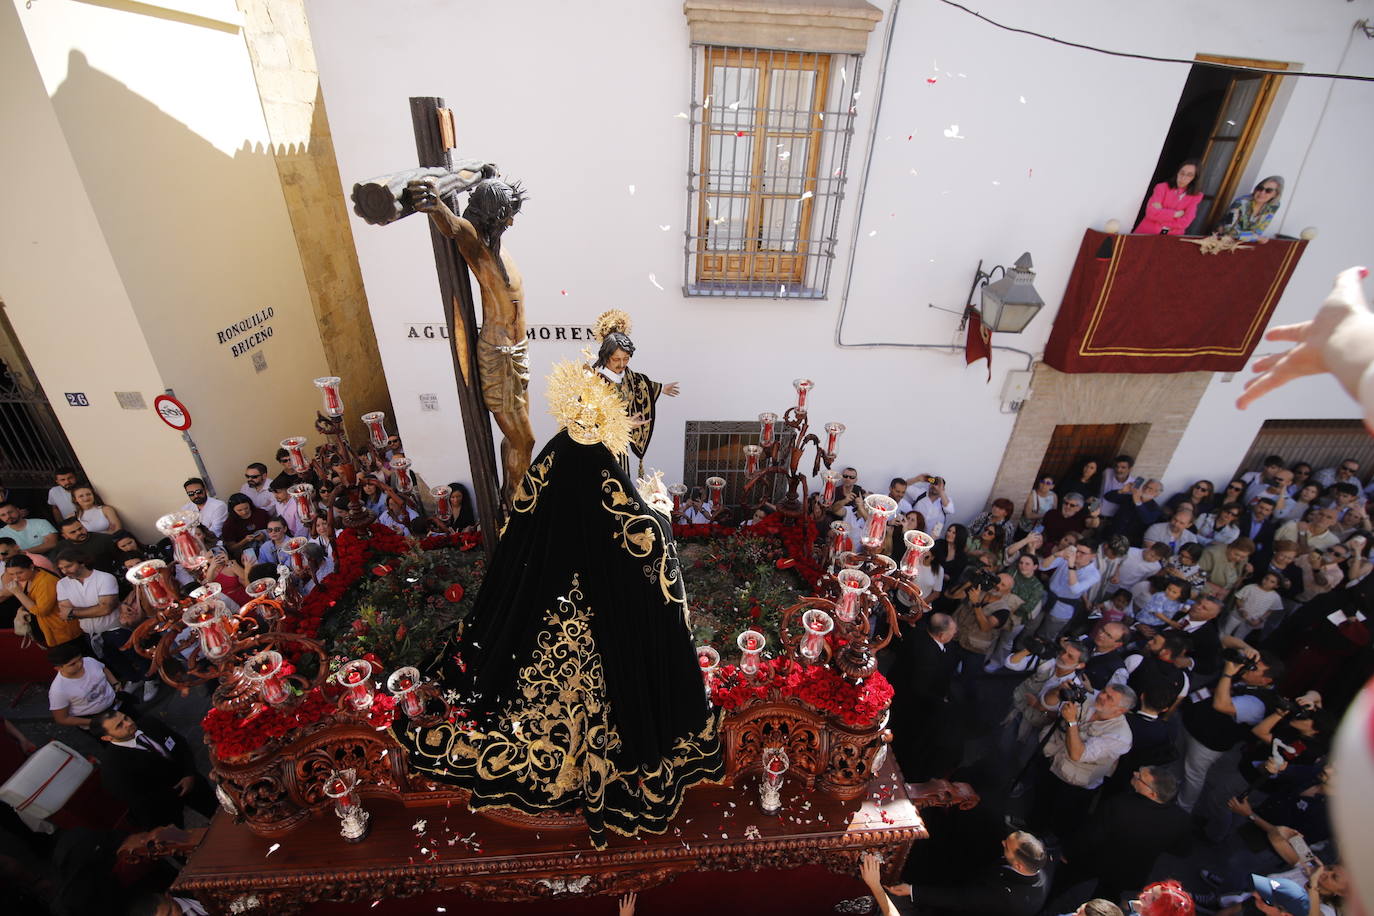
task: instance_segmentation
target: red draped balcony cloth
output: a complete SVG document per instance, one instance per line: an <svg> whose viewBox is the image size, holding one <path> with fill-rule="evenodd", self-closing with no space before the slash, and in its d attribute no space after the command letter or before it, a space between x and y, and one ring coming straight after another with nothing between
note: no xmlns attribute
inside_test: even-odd
<svg viewBox="0 0 1374 916"><path fill-rule="evenodd" d="M1272 240L1265 244L1249 243L1247 249L1204 255L1196 241L1177 236L1107 234L1087 229L1045 352L1045 364L1065 373L1168 373L1188 371L1241 371L1258 342L1307 242L1298 240Z"/></svg>

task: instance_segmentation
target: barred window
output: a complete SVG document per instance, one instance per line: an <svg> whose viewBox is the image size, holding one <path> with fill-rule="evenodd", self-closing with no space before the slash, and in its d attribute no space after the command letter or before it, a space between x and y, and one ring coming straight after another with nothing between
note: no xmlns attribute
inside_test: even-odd
<svg viewBox="0 0 1374 916"><path fill-rule="evenodd" d="M746 296L780 298L825 298L836 243L837 224L854 119L854 92L858 81L859 55L791 52L739 47L696 46L693 62L692 144L690 158L685 293L694 296Z"/></svg>

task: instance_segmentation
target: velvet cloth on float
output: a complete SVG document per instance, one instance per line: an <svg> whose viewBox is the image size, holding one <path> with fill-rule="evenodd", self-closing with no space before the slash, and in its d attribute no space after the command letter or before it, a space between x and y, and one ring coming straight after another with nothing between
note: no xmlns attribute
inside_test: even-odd
<svg viewBox="0 0 1374 916"><path fill-rule="evenodd" d="M411 767L431 777L470 789L472 809L503 806L529 813L581 807L594 845L604 846L606 829L626 835L665 831L689 785L718 780L722 772L717 717L709 712L686 615L685 593L668 518L648 506L618 462L603 445L579 445L564 431L555 436L532 463L514 496L512 510L465 628L432 664L430 673L468 715L430 727L395 726L396 737L409 749Z"/></svg>
<svg viewBox="0 0 1374 916"><path fill-rule="evenodd" d="M1197 242L1180 236L1112 235L1087 229L1045 350L1044 363L1065 373L1174 373L1188 371L1241 371L1254 350L1308 242L1278 239L1229 252L1203 255Z"/></svg>

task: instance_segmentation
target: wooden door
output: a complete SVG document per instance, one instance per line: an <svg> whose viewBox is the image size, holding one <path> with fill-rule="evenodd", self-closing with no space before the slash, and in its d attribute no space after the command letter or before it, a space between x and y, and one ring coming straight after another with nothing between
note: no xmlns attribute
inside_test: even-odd
<svg viewBox="0 0 1374 916"><path fill-rule="evenodd" d="M1090 457L1098 461L1100 471L1105 469L1113 458L1118 455L1131 424L1077 424L1056 426L1036 478L1052 477L1056 482L1056 491L1062 494L1066 491L1061 484L1074 469L1081 458Z"/></svg>

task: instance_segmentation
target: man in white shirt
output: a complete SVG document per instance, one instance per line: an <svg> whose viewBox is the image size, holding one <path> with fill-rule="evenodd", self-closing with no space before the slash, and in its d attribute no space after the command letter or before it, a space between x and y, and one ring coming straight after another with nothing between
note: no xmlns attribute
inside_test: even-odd
<svg viewBox="0 0 1374 916"><path fill-rule="evenodd" d="M1340 542L1341 538L1333 529L1338 518L1338 511L1333 505L1310 511L1308 520L1304 521L1292 520L1279 527L1274 537L1275 541L1283 540L1297 542L1301 552L1313 550L1323 550Z"/></svg>
<svg viewBox="0 0 1374 916"><path fill-rule="evenodd" d="M47 500L55 524L66 518L77 514L75 504L71 494L77 483L77 476L73 468L64 466L55 470L54 475L55 485L48 491Z"/></svg>
<svg viewBox="0 0 1374 916"><path fill-rule="evenodd" d="M56 724L85 728L89 726L93 715L115 707L118 681L98 660L86 656L79 645L68 643L48 650L48 659L57 668L57 673L49 688L49 709Z"/></svg>
<svg viewBox="0 0 1374 916"><path fill-rule="evenodd" d="M1049 726L1053 731L1042 750L1046 763L1037 787L1036 800L1030 819L1031 826L1048 827L1058 836L1072 836L1086 817L1092 803L1094 793L1113 770L1119 758L1131 749L1132 733L1125 716L1135 705L1136 693L1125 684L1113 684L1090 696L1081 709L1078 704L1066 702L1059 705L1059 718L1063 724ZM1048 697L1056 700L1057 688Z"/></svg>
<svg viewBox="0 0 1374 916"><path fill-rule="evenodd" d="M1179 507L1169 520L1155 523L1147 528L1143 537L1143 546L1148 547L1155 543L1166 543L1171 549L1171 554L1176 553L1184 544L1197 542L1199 537L1190 530L1195 515L1191 508Z"/></svg>
<svg viewBox="0 0 1374 916"><path fill-rule="evenodd" d="M1262 498L1267 497L1275 502L1275 515L1281 515L1287 507L1288 493L1293 477L1292 471L1286 468L1280 467L1273 471L1267 481L1258 481L1246 489L1246 503L1252 505Z"/></svg>
<svg viewBox="0 0 1374 916"><path fill-rule="evenodd" d="M911 501L911 509L921 513L926 523L925 532L937 538L947 529L956 510L946 491L946 481L941 477L931 477L925 491L918 497Z"/></svg>
<svg viewBox="0 0 1374 916"><path fill-rule="evenodd" d="M224 524L228 517L228 507L225 502L209 495L207 485L202 478L190 478L183 485L190 502L182 507L183 510L194 510L199 513L200 523L213 533L217 538L221 535Z"/></svg>
<svg viewBox="0 0 1374 916"><path fill-rule="evenodd" d="M1132 479L1132 471L1134 464L1134 460L1131 456L1123 454L1117 456L1114 460L1111 468L1104 473L1100 494L1102 498L1098 514L1105 519L1114 516L1119 506L1104 498L1110 493L1117 491Z"/></svg>
<svg viewBox="0 0 1374 916"><path fill-rule="evenodd" d="M1258 497L1259 492L1271 484L1279 471L1286 471L1285 487L1292 483L1293 476L1292 471L1286 468L1283 458L1277 455L1270 455L1264 459L1260 470L1247 472L1241 475L1239 479L1247 485L1242 499L1247 503L1251 503Z"/></svg>
<svg viewBox="0 0 1374 916"><path fill-rule="evenodd" d="M119 589L114 575L90 568L90 558L79 550L71 550L58 560L57 565L62 577L57 583L58 613L65 619L78 621L99 655L103 653L98 643L99 635L118 626Z"/></svg>
<svg viewBox="0 0 1374 916"><path fill-rule="evenodd" d="M264 509L270 516L277 514L276 503L271 490L266 465L260 462L256 462L247 466L244 473L245 481L239 492L247 496L257 508Z"/></svg>

